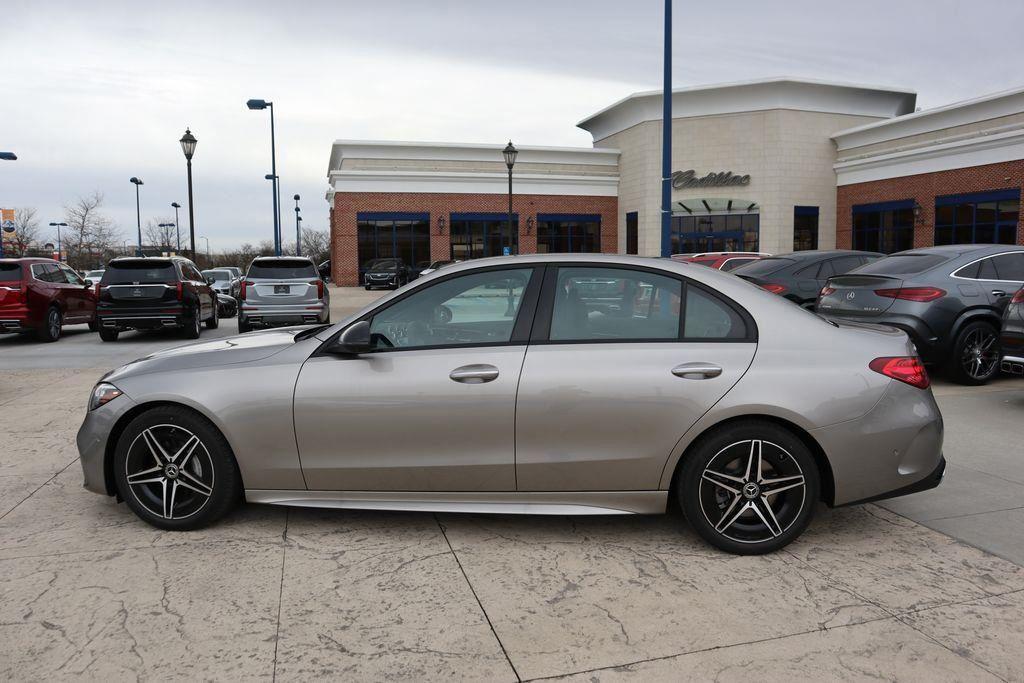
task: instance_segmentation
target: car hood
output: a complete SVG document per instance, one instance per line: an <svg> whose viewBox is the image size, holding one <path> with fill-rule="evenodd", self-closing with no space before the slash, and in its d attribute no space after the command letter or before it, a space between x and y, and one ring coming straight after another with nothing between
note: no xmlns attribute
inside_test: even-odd
<svg viewBox="0 0 1024 683"><path fill-rule="evenodd" d="M295 335L303 331L305 327L293 327L261 331L187 345L159 351L131 362L109 373L104 379L108 381L115 381L120 378L137 375L257 361L271 356L293 346Z"/></svg>

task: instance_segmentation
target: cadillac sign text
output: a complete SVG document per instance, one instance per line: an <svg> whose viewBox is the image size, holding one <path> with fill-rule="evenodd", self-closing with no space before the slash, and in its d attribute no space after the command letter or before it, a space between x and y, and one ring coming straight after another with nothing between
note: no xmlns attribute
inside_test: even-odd
<svg viewBox="0 0 1024 683"><path fill-rule="evenodd" d="M683 171L678 171L672 174L671 179L672 188L677 189L736 186L747 186L750 182L750 175L735 175L731 172L712 172L702 177L698 177L694 169Z"/></svg>

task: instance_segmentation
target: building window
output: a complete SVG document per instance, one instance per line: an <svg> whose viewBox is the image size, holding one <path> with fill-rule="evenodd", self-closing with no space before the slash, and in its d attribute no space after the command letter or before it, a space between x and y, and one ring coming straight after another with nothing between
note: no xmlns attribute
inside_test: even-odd
<svg viewBox="0 0 1024 683"><path fill-rule="evenodd" d="M914 199L852 206L852 237L853 249L888 254L913 248Z"/></svg>
<svg viewBox="0 0 1024 683"><path fill-rule="evenodd" d="M626 254L638 255L638 247L638 212L633 211L626 214Z"/></svg>
<svg viewBox="0 0 1024 683"><path fill-rule="evenodd" d="M508 214L498 213L455 213L450 216L450 224L451 259L456 260L465 260L484 257L518 254L518 215L514 213L511 235L508 229Z"/></svg>
<svg viewBox="0 0 1024 683"><path fill-rule="evenodd" d="M1017 231L1020 209L1020 189L937 197L935 204L935 245L962 244L1016 244Z"/></svg>
<svg viewBox="0 0 1024 683"><path fill-rule="evenodd" d="M673 254L686 253L757 251L759 246L759 213L746 213L742 214L674 215L672 219L671 250Z"/></svg>
<svg viewBox="0 0 1024 683"><path fill-rule="evenodd" d="M819 206L794 206L794 232L793 251L818 250Z"/></svg>
<svg viewBox="0 0 1024 683"><path fill-rule="evenodd" d="M600 253L601 216L596 214L537 214L537 253Z"/></svg>
<svg viewBox="0 0 1024 683"><path fill-rule="evenodd" d="M367 264L377 258L399 258L405 265L415 269L419 263L430 261L430 236L429 232L430 218L428 213L384 213L362 212L357 214L358 254L360 275L360 280Z"/></svg>

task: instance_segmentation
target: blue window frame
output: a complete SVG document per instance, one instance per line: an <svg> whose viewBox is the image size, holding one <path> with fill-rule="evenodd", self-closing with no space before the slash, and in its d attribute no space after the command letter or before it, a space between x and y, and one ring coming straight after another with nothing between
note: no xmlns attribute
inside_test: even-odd
<svg viewBox="0 0 1024 683"><path fill-rule="evenodd" d="M935 199L935 244L1016 244L1020 207L1020 189L1009 189L989 192L941 196Z"/></svg>
<svg viewBox="0 0 1024 683"><path fill-rule="evenodd" d="M894 201L852 206L852 249L889 254L913 248L914 215L913 211L914 199Z"/></svg>
<svg viewBox="0 0 1024 683"><path fill-rule="evenodd" d="M358 212L357 218L358 252L360 278L365 271L366 263L379 258L399 258L408 266L414 270L421 269L430 261L430 213L406 212Z"/></svg>
<svg viewBox="0 0 1024 683"><path fill-rule="evenodd" d="M513 214L513 223L510 235L508 227L508 217L506 213L452 213L449 220L451 249L451 259L460 260L503 255L507 249L509 254L518 254L518 214Z"/></svg>
<svg viewBox="0 0 1024 683"><path fill-rule="evenodd" d="M819 206L794 206L794 251L809 250L814 250L818 249Z"/></svg>
<svg viewBox="0 0 1024 683"><path fill-rule="evenodd" d="M537 253L600 253L601 214L537 214Z"/></svg>

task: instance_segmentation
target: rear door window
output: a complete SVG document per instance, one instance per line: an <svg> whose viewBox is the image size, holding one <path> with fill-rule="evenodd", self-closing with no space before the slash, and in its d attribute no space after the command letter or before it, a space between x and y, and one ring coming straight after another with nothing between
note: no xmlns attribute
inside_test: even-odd
<svg viewBox="0 0 1024 683"><path fill-rule="evenodd" d="M977 278L983 280L998 280L999 277L992 258L989 258L981 260L978 265L979 267Z"/></svg>
<svg viewBox="0 0 1024 683"><path fill-rule="evenodd" d="M686 299L683 335L686 340L745 339L749 335L744 320L733 307L709 293L689 284L686 289Z"/></svg>
<svg viewBox="0 0 1024 683"><path fill-rule="evenodd" d="M318 277L315 268L312 263L295 260L275 259L266 259L252 262L246 277L257 279L291 279L310 278L314 279Z"/></svg>
<svg viewBox="0 0 1024 683"><path fill-rule="evenodd" d="M146 260L139 260L116 263L111 263L105 271L101 283L105 285L132 284L136 283L145 284L174 283L178 281L177 272L172 262L166 261L155 262Z"/></svg>
<svg viewBox="0 0 1024 683"><path fill-rule="evenodd" d="M1002 280L1024 282L1024 252L1010 253L998 255L988 260L992 261L999 279Z"/></svg>
<svg viewBox="0 0 1024 683"><path fill-rule="evenodd" d="M0 263L0 282L20 282L21 278L21 265L17 263Z"/></svg>

